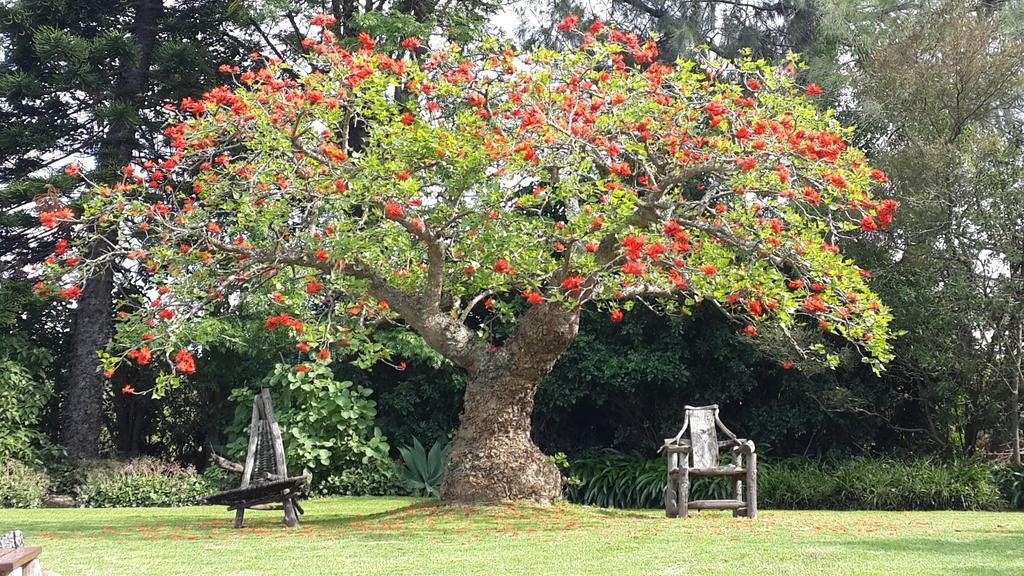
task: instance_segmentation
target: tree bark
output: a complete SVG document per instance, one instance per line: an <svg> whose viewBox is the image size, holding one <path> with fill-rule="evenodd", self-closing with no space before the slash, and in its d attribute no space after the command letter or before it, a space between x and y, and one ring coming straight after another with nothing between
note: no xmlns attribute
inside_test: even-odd
<svg viewBox="0 0 1024 576"><path fill-rule="evenodd" d="M114 288L113 270L108 268L86 281L76 309L66 395L61 414L62 441L72 462L99 457L99 439L103 424L102 398L106 379L101 372L97 353L105 347L113 333L112 293ZM159 21L163 14L162 0L137 0L134 4L134 17L131 34L140 49L138 61L126 60L113 86L113 94L116 99L134 104L137 109L141 107L148 86L151 57L155 48ZM122 120L114 120L104 136L97 154L99 170L115 174L123 166L130 163L138 143L134 126ZM98 242L92 248L91 258L101 256L99 252L106 249L106 243Z"/></svg>
<svg viewBox="0 0 1024 576"><path fill-rule="evenodd" d="M534 306L523 316L515 333L504 345L490 352L470 371L459 428L441 486L441 500L460 502L497 502L509 500L524 500L546 504L561 498L561 475L556 466L545 458L530 436L534 395L541 381L551 370L557 360L568 348L578 332L579 310L566 310L555 303Z"/></svg>
<svg viewBox="0 0 1024 576"><path fill-rule="evenodd" d="M111 312L112 307L113 273L108 267L103 273L88 279L76 306L68 385L62 413L62 435L64 447L73 462L99 457L99 441L104 419L102 401L105 378L100 371L97 351L102 349L110 339L113 328Z"/></svg>

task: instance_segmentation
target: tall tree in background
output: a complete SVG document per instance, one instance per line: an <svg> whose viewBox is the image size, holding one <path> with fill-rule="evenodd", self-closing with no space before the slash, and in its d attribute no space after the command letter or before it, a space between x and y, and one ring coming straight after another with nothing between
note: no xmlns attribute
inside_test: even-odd
<svg viewBox="0 0 1024 576"><path fill-rule="evenodd" d="M912 388L925 410L929 433L936 443L956 452L975 452L986 431L1016 447L1018 434L1020 321L1024 303L1021 298L1021 263L1024 258L1024 192L1022 188L1021 105L1024 92L1024 36L1015 18L1020 3L986 3L939 2L920 5L917 11L888 19L887 29L856 46L855 97L863 118L879 128L873 157L888 170L907 215L885 238L876 266L880 288L897 311L897 326L908 333L897 344L899 352L891 374L894 383Z"/></svg>
<svg viewBox="0 0 1024 576"><path fill-rule="evenodd" d="M218 63L236 60L252 48L227 33L233 3L226 0L199 0L166 4L160 0L139 0L111 2L21 0L0 8L0 31L4 58L0 68L0 158L0 204L3 214L0 242L4 249L3 275L6 281L23 277L23 266L39 262L54 246L61 231L36 227L26 220L34 208L51 209L78 198L71 179L53 174L70 160L95 159L94 179L113 183L120 178L120 169L141 156L151 156L159 144L148 136L163 120L162 106L215 81ZM61 417L61 437L71 459L97 457L103 421L102 400L106 386L97 355L112 335L112 298L115 288L115 268L106 266L86 282L74 314ZM107 237L92 246L92 255L101 256L117 238Z"/></svg>

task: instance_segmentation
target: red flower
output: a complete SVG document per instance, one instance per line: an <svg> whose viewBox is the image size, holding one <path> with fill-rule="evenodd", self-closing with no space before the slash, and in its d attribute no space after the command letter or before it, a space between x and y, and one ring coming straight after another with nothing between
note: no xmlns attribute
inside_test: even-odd
<svg viewBox="0 0 1024 576"><path fill-rule="evenodd" d="M127 394L133 394L135 393L135 389L131 384L127 384L122 387L122 393Z"/></svg>
<svg viewBox="0 0 1024 576"><path fill-rule="evenodd" d="M759 335L757 330L754 326L750 325L747 325L744 329L744 333L752 337L755 337Z"/></svg>
<svg viewBox="0 0 1024 576"><path fill-rule="evenodd" d="M566 277L562 282L562 287L569 291L579 291L581 288L584 281L584 277L579 275Z"/></svg>
<svg viewBox="0 0 1024 576"><path fill-rule="evenodd" d="M328 252L324 249L319 249L314 254L315 258L325 263L328 259Z"/></svg>
<svg viewBox="0 0 1024 576"><path fill-rule="evenodd" d="M421 46L421 42L418 38L410 37L405 39L401 42L401 46L405 49L409 51L413 51Z"/></svg>
<svg viewBox="0 0 1024 576"><path fill-rule="evenodd" d="M708 265L703 265L698 269L706 276L711 276L716 274L717 270L714 266Z"/></svg>
<svg viewBox="0 0 1024 576"><path fill-rule="evenodd" d="M814 96L821 95L822 91L821 87L815 84L809 84L806 88L805 93L809 96Z"/></svg>
<svg viewBox="0 0 1024 576"><path fill-rule="evenodd" d="M612 173L617 175L621 177L627 177L631 172L631 166L626 162L617 162L610 165L609 169Z"/></svg>
<svg viewBox="0 0 1024 576"><path fill-rule="evenodd" d="M69 176L76 178L80 176L81 172L81 167L77 164L68 164L65 168L65 173Z"/></svg>
<svg viewBox="0 0 1024 576"><path fill-rule="evenodd" d="M330 354L329 350L325 349L321 349L316 353L317 358L322 361L326 361L330 359Z"/></svg>
<svg viewBox="0 0 1024 576"><path fill-rule="evenodd" d="M556 29L564 31L569 30L575 30L578 26L580 20L579 16L575 14L571 14L565 18L556 25Z"/></svg>
<svg viewBox="0 0 1024 576"><path fill-rule="evenodd" d="M63 289L58 292L58 296L59 296L68 300L74 300L78 298L81 293L81 289L77 286L73 285Z"/></svg>
<svg viewBox="0 0 1024 576"><path fill-rule="evenodd" d="M400 121L405 125L411 125L415 120L415 116L410 112L406 112L401 116Z"/></svg>
<svg viewBox="0 0 1024 576"><path fill-rule="evenodd" d="M792 368L793 366L793 362L789 361L785 361L782 365L784 369L788 370Z"/></svg>
<svg viewBox="0 0 1024 576"><path fill-rule="evenodd" d="M645 266L642 262L634 261L630 261L625 263L622 267L623 273L627 275L638 276L642 276L645 272Z"/></svg>
<svg viewBox="0 0 1024 576"><path fill-rule="evenodd" d="M478 107L483 106L486 102L486 97L482 94L478 92L470 92L466 97L468 102L473 106Z"/></svg>
<svg viewBox="0 0 1024 576"><path fill-rule="evenodd" d="M141 348L132 350L127 353L127 357L140 365L146 365L150 363L152 356L152 351L148 346L144 346Z"/></svg>
<svg viewBox="0 0 1024 576"><path fill-rule="evenodd" d="M411 175L411 173L407 170L403 170L396 175L396 178L400 181L406 181L410 179Z"/></svg>
<svg viewBox="0 0 1024 576"><path fill-rule="evenodd" d="M522 293L525 298L526 298L528 303L532 305L537 305L543 303L543 298L541 294L537 292L531 290L527 290Z"/></svg>
<svg viewBox="0 0 1024 576"><path fill-rule="evenodd" d="M761 83L756 79L748 79L745 84L746 84L747 88L753 91L757 91L761 89Z"/></svg>
<svg viewBox="0 0 1024 576"><path fill-rule="evenodd" d="M217 223L209 223L207 226L207 231L211 234L218 234L222 231L220 227Z"/></svg>
<svg viewBox="0 0 1024 576"><path fill-rule="evenodd" d="M178 351L175 357L175 366L178 371L187 374L191 374L195 372L195 362L193 356L186 350L183 349Z"/></svg>
<svg viewBox="0 0 1024 576"><path fill-rule="evenodd" d="M865 215L860 222L861 229L865 231L875 231L878 227L877 223L871 215Z"/></svg>
<svg viewBox="0 0 1024 576"><path fill-rule="evenodd" d="M589 27L590 32L596 35L600 34L603 29L603 23L599 20L595 20Z"/></svg>
<svg viewBox="0 0 1024 576"><path fill-rule="evenodd" d="M403 216L404 212L401 206L394 201L386 203L384 211L387 218L392 219L397 219Z"/></svg>
<svg viewBox="0 0 1024 576"><path fill-rule="evenodd" d="M310 20L310 24L323 27L333 26L337 21L335 17L331 15L325 13L321 13L316 16Z"/></svg>
<svg viewBox="0 0 1024 576"><path fill-rule="evenodd" d="M296 349L301 352L305 353L309 353L310 349L309 345L304 342L300 342L296 344Z"/></svg>
<svg viewBox="0 0 1024 576"><path fill-rule="evenodd" d="M371 50L376 46L376 41L372 38L365 32L359 32L358 39L361 45L364 50Z"/></svg>
<svg viewBox="0 0 1024 576"><path fill-rule="evenodd" d="M322 284L315 282L308 282L305 287L307 294L312 294L318 292L322 289Z"/></svg>
<svg viewBox="0 0 1024 576"><path fill-rule="evenodd" d="M621 322L624 316L623 311L616 309L611 311L610 316L611 322L616 323Z"/></svg>
<svg viewBox="0 0 1024 576"><path fill-rule="evenodd" d="M498 273L505 273L509 271L510 267L509 262L504 259L498 259L493 265L493 270Z"/></svg>

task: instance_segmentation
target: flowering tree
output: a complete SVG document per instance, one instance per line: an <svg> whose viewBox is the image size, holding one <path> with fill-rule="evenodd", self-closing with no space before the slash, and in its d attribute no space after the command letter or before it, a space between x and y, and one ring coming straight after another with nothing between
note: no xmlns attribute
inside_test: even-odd
<svg viewBox="0 0 1024 576"><path fill-rule="evenodd" d="M442 487L442 497L455 500L527 499L544 502L559 497L560 475L529 439L534 390L577 335L580 307L588 303L608 309L613 323L638 299L671 312L712 300L753 338L765 330L790 335L810 325L853 342L876 370L890 357L889 313L867 287L868 274L840 255L838 238L887 226L896 204L871 200L870 187L887 179L844 141L850 132L812 104L815 86L795 86L792 63L778 70L762 62L659 65L654 44L592 23L577 49L519 54L488 39L471 48L452 45L428 52L415 38L402 42L403 54L376 52L374 40L363 34L360 47L342 49L329 31L330 17L318 17L323 36L307 40L309 70L301 71L272 60L261 68L238 73L238 87L221 87L179 106L179 121L165 130L173 151L166 160L126 167L122 185L96 189L80 215L56 207L41 214L46 226L69 220L99 238L116 229L122 240L101 258L129 259L145 272L152 288L145 302L123 303L119 332L104 362L110 372L121 362L167 362L157 387L171 386L198 368L189 347L222 316L253 300L273 308L264 329L286 331L307 360L294 368L302 372L340 352L366 361L389 360L391 354L367 336L374 326L387 321L406 327L470 375L461 422ZM75 280L104 262L63 244L50 261L53 273L38 289L76 297ZM824 344L792 337L799 358L837 363ZM570 17L559 27L575 30L579 20Z"/></svg>

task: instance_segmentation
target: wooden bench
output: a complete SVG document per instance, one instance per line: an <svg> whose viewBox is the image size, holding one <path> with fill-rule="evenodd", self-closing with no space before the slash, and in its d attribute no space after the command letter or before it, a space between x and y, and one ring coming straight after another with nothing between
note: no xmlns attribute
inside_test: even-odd
<svg viewBox="0 0 1024 576"><path fill-rule="evenodd" d="M38 558L42 551L42 547L23 547L19 548L0 549L0 576L41 576L42 574Z"/></svg>

